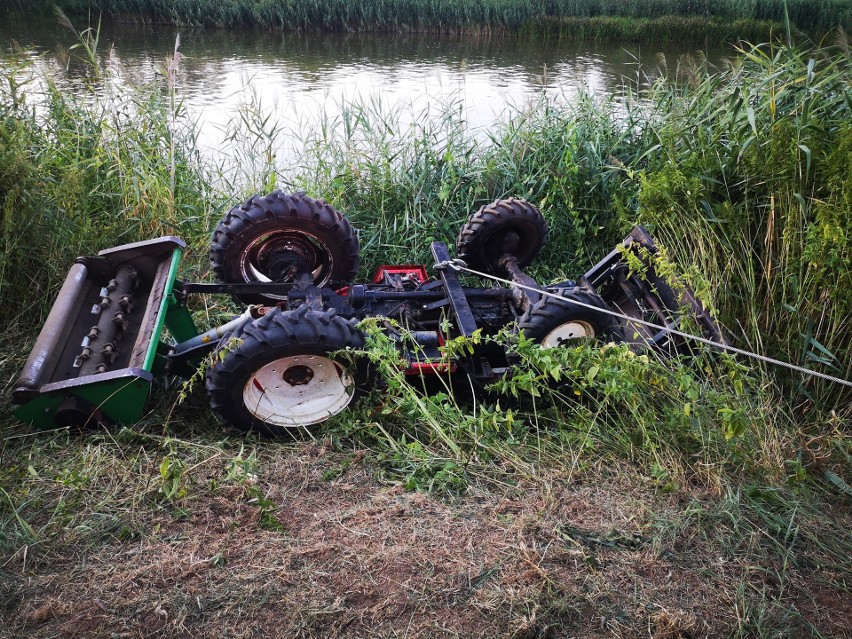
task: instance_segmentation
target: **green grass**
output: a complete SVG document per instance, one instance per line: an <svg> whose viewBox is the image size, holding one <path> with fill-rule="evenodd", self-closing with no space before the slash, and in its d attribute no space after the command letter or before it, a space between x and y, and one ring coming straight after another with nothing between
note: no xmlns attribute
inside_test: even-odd
<svg viewBox="0 0 852 639"><path fill-rule="evenodd" d="M641 593L649 582L658 591L678 590L648 576L658 570L679 575L704 598L715 633L724 636L839 636L847 629L831 614L849 594L850 397L848 389L751 362L704 354L695 361L666 360L593 346L547 351L516 343L520 374L502 383L502 395L479 393L475 402L458 402L462 388L427 397L401 376L392 343L374 329L368 354L384 374L389 390L336 419L315 435L319 443L264 442L223 432L210 417L200 388L179 405L175 385L163 387L144 420L130 428L81 436L35 433L5 417L0 460L0 571L22 570L2 583L5 612L31 631L42 618L77 624L117 613L129 633L179 636L186 624L214 623L211 608L239 625L246 605L258 621L268 598L288 603L281 584L299 583L298 618L283 616L293 633L323 637L339 610L362 603L315 593L318 581L357 566L359 583L376 583L395 524L373 527L363 500L388 498L380 487L436 494L426 506L405 495L397 500L417 515L410 540L460 521L485 537L498 529L509 532L463 568L470 585L463 597L451 580L440 593L406 591L400 596L430 618L471 602L494 614L494 635L567 626L594 613L628 636L650 628L701 632L700 620L661 605ZM540 206L552 229L551 241L532 271L543 280L575 276L608 251L636 222L647 225L740 346L847 378L852 377L852 225L852 110L849 47L842 36L825 47L774 44L745 48L720 70L697 57L658 61L658 78L650 90L620 105L583 96L570 106L536 103L477 143L453 106L404 128L381 104L351 105L302 136L303 156L283 175L273 157L284 133L250 104L233 124L232 151L243 172L223 174L201 161L193 126L166 74L160 85L108 90L109 68L91 69L84 98L48 82L46 101L40 102L23 61L9 55L0 87L0 206L2 217L0 369L6 415L8 392L69 265L77 255L166 233L189 240L187 277L206 277L208 233L228 207L256 190L301 189L330 201L362 229L364 277L376 263L429 262L429 240L452 240L469 211L498 197L523 196ZM88 602L114 592L104 606L76 612L49 598L48 571L88 577L93 556L115 561L115 583L80 585ZM186 556L149 564L190 540L210 540L190 555L210 571L202 587L189 572L172 574ZM599 483L620 518L583 519L584 490ZM405 569L443 583L434 550L454 543L451 535ZM172 626L126 626L168 601ZM366 539L378 543L343 565L332 558ZM200 319L229 311L227 302L193 307ZM253 589L273 568L292 579ZM336 514L320 532L310 527L326 510ZM380 520L408 521L386 503ZM336 548L330 531L354 535ZM292 514L313 494L303 519ZM347 490L361 490L355 504L347 503Z"/></svg>
<svg viewBox="0 0 852 639"><path fill-rule="evenodd" d="M575 41L635 41L657 43L672 41L695 42L715 42L762 41L783 34L783 22L745 18L714 18L670 15L655 18L615 16L575 17L547 17L528 21L521 28L519 37L533 39L544 38L550 40Z"/></svg>
<svg viewBox="0 0 852 639"><path fill-rule="evenodd" d="M552 0L542 3L525 0L490 0L483 2L472 0L390 0L382 3L365 0L331 0L320 3L285 0L231 0L227 2L214 2L210 0L60 0L57 4L70 15L80 19L102 14L107 17L133 21L200 26L232 27L245 26L293 30L401 30L406 31L514 33L523 28L537 30L540 23L547 25L567 19L565 26L580 24L601 34L601 23L623 27L622 37L638 29L617 21L587 20L591 18L612 18L653 19L653 33L666 32L668 39L683 37L682 24L670 19L675 16L737 23L748 32L735 34L745 38L764 22L783 23L785 19L785 0L753 0L749 2L701 0L655 0L648 2L632 0ZM848 0L786 0L790 20L801 29L824 30L839 25L849 28L852 8ZM54 3L43 0L39 3L12 3L11 8L48 11Z"/></svg>

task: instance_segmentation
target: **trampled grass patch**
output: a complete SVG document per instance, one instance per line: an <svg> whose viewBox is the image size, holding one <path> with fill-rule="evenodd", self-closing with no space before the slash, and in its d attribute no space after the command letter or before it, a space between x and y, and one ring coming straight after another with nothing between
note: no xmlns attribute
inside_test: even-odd
<svg viewBox="0 0 852 639"><path fill-rule="evenodd" d="M341 446L332 439L301 443L261 442L222 436L214 423L196 425L165 438L158 427L70 437L66 434L5 441L2 461L15 478L3 480L33 533L24 533L3 516L4 637L45 637L69 634L179 637L195 633L242 636L276 633L308 637L367 636L557 636L594 632L602 636L629 637L651 630L659 636L841 636L848 631L843 583L849 570L848 509L831 508L816 495L800 496L784 488L684 486L669 492L645 472L613 467L571 472L550 460L527 475L488 471L458 494L413 491L382 477L376 449ZM161 468L166 458L181 469L179 493L169 493Z"/></svg>

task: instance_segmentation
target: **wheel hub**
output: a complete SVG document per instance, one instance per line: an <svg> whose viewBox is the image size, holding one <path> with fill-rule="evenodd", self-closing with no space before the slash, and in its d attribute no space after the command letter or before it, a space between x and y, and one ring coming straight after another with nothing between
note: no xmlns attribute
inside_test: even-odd
<svg viewBox="0 0 852 639"><path fill-rule="evenodd" d="M590 339L596 336L594 328L590 323L580 320L571 320L558 326L551 331L542 339L541 344L543 348L549 348L563 346L584 339Z"/></svg>
<svg viewBox="0 0 852 639"><path fill-rule="evenodd" d="M284 372L283 376L283 380L293 386L308 384L314 376L314 373L312 369L303 365L297 365L291 367Z"/></svg>
<svg viewBox="0 0 852 639"><path fill-rule="evenodd" d="M248 378L243 391L244 406L256 419L274 425L286 427L301 427L319 423L344 410L352 400L354 385L352 379L337 362L325 356L308 354L285 357L275 360L261 367Z"/></svg>
<svg viewBox="0 0 852 639"><path fill-rule="evenodd" d="M309 273L314 283L318 286L326 285L332 271L333 257L317 238L306 232L287 230L268 233L255 239L243 253L241 269L245 281L280 282L293 281L300 273Z"/></svg>

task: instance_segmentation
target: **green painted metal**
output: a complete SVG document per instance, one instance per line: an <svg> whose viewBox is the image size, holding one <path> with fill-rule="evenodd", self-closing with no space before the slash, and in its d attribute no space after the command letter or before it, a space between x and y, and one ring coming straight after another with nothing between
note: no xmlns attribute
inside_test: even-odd
<svg viewBox="0 0 852 639"><path fill-rule="evenodd" d="M54 416L62 402L69 396L77 396L85 400L95 407L101 409L108 418L117 423L133 423L141 418L150 388L150 380L130 374L126 377L91 383L70 389L66 392L53 392L43 394L29 402L18 407L14 412L16 417L23 421L32 423L38 427L47 428L55 426Z"/></svg>
<svg viewBox="0 0 852 639"><path fill-rule="evenodd" d="M172 261L168 276L168 280L166 284L154 328L143 365L144 370L149 371L153 371L155 359L157 355L157 348L160 341L168 310L171 304L175 304L173 291L181 255L181 249L177 248L173 251Z"/></svg>
<svg viewBox="0 0 852 639"><path fill-rule="evenodd" d="M154 375L165 372L166 354L169 348L162 341L164 327L168 326L170 332L179 340L188 339L197 335L196 327L187 309L179 303L174 291L177 273L182 253L181 248L175 248L172 253L169 271L141 369L128 368L114 373L111 378L103 379L92 376L92 381L84 381L82 377L79 384L71 381L51 389L50 384L46 385L47 391L30 401L16 408L14 412L18 419L30 422L39 427L53 427L55 414L65 400L71 397L79 397L95 408L100 410L112 421L118 423L133 423L141 418L149 393L151 381Z"/></svg>
<svg viewBox="0 0 852 639"><path fill-rule="evenodd" d="M165 322L168 329L177 342L182 342L197 336L199 332L190 312L184 305L179 303L175 295L173 293L169 298L165 316Z"/></svg>
<svg viewBox="0 0 852 639"><path fill-rule="evenodd" d="M155 377L163 375L170 371L168 369L169 363L168 356L171 346L164 342L160 341L157 345L155 357L151 372ZM181 373L175 373L179 375Z"/></svg>
<svg viewBox="0 0 852 639"><path fill-rule="evenodd" d="M42 394L28 402L15 408L13 412L16 418L21 421L31 423L37 427L44 428L55 426L54 420L54 416L60 404L64 401L65 397L57 393L51 394Z"/></svg>

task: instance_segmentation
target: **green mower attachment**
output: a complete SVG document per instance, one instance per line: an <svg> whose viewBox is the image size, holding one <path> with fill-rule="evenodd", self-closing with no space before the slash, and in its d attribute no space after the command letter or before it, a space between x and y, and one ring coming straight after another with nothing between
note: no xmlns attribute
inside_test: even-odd
<svg viewBox="0 0 852 639"><path fill-rule="evenodd" d="M177 301L175 294L176 273L185 243L177 237L165 237L107 249L92 257L79 258L70 270L13 391L16 417L41 427L64 426L82 427L101 423L130 423L141 417L153 377L163 372L165 347L160 342L164 325L177 340L193 337L197 332L189 314Z"/></svg>

